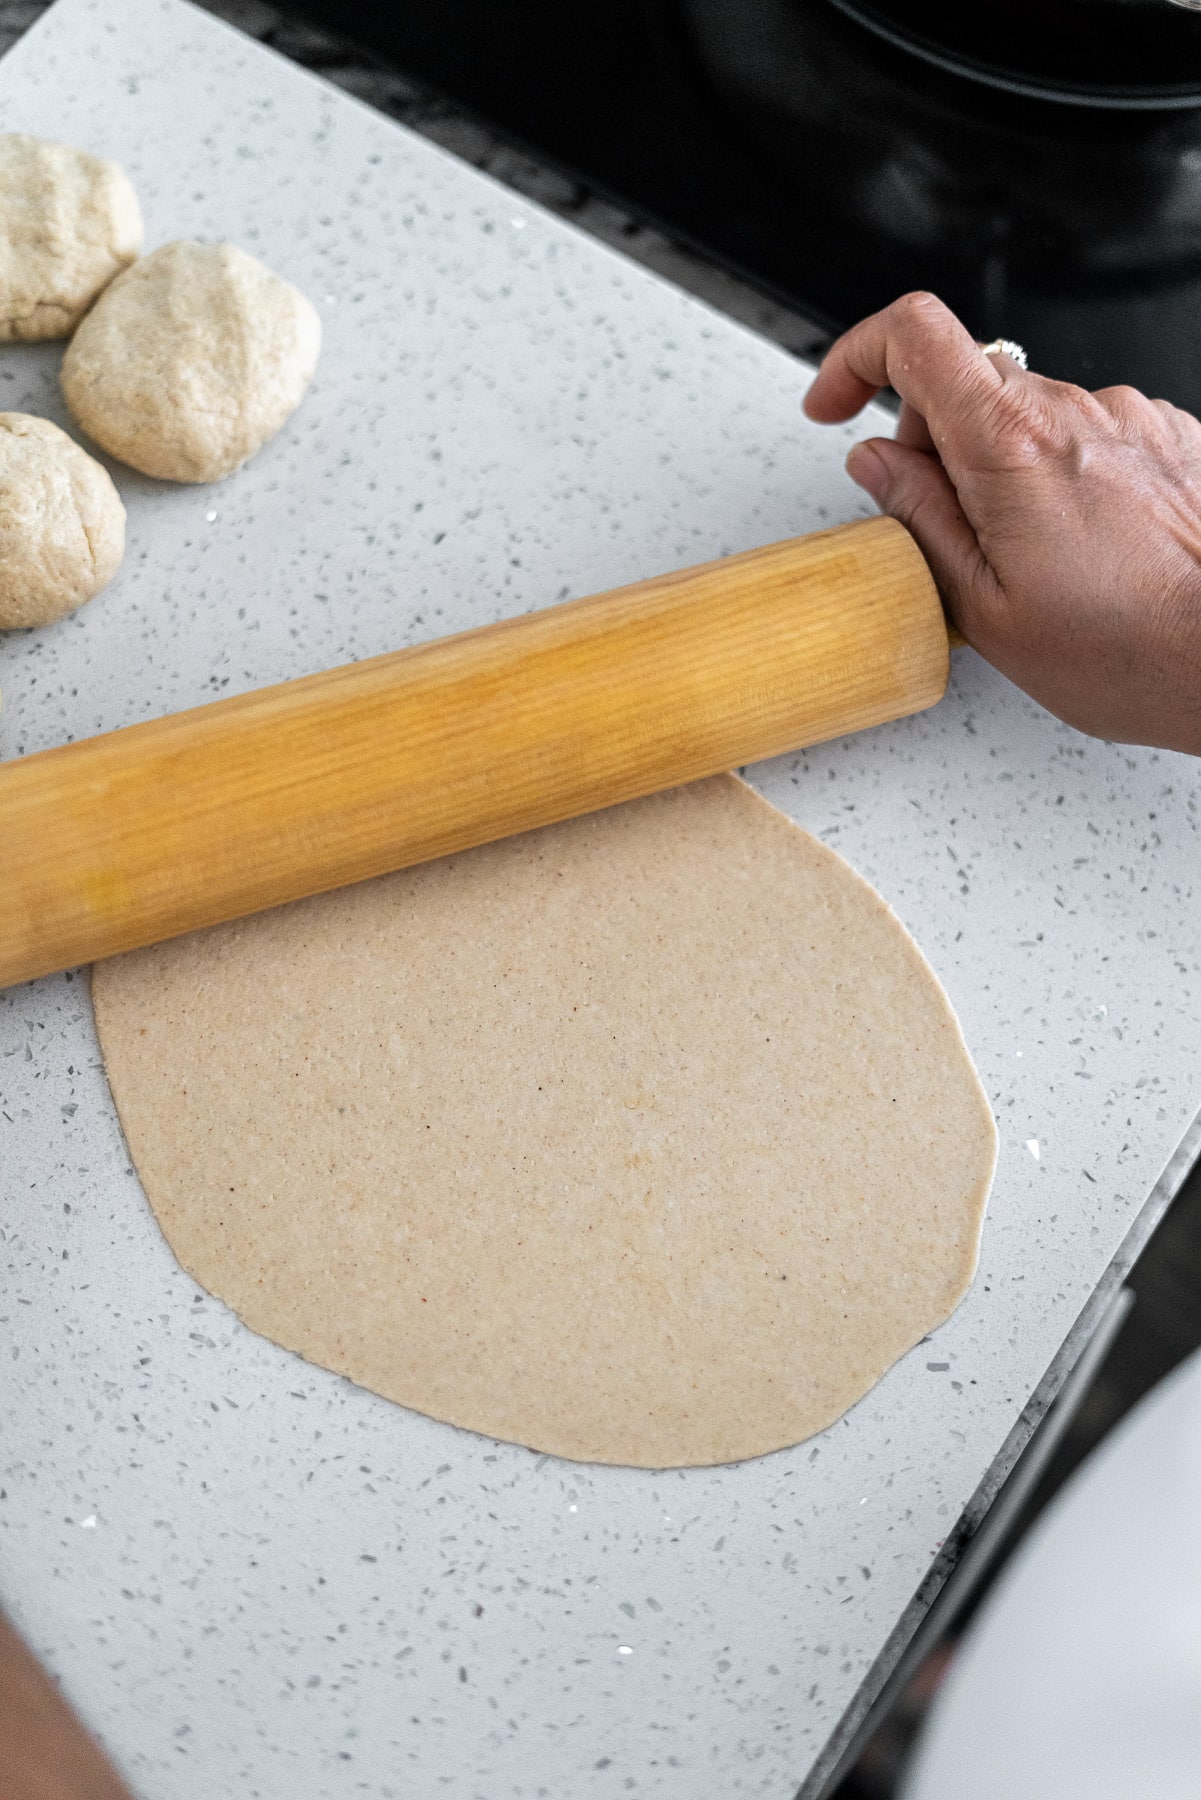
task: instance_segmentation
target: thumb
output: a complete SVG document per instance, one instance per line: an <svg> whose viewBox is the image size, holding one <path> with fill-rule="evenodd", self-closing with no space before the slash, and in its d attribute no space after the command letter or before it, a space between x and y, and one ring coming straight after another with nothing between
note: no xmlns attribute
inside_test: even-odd
<svg viewBox="0 0 1201 1800"><path fill-rule="evenodd" d="M847 473L874 499L880 510L906 527L925 556L951 618L970 642L970 622L984 591L997 583L941 461L932 453L878 437L853 446L846 460Z"/></svg>

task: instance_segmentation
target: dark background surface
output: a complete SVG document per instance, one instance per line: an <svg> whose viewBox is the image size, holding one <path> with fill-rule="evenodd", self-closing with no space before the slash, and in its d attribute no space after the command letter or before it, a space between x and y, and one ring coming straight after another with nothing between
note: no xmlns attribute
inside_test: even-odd
<svg viewBox="0 0 1201 1800"><path fill-rule="evenodd" d="M475 112L529 149L828 326L838 329L911 287L932 288L957 309L978 337L1017 337L1041 371L1094 388L1124 381L1201 412L1201 105L1122 106L1100 88L1094 106L1024 93L941 66L887 41L827 0L581 0L410 0L396 8L353 0L300 0L304 13L343 32ZM1176 99L1201 85L1201 17L1156 3L1153 17L1168 16L1180 51ZM1073 12L1093 16L1089 56L1100 56L1105 18L1147 10L1140 0L1078 0ZM1050 54L1060 40L1048 27L1063 6L1044 0L1042 30L1022 40ZM1101 73L1118 69L1123 43L1113 43Z"/></svg>

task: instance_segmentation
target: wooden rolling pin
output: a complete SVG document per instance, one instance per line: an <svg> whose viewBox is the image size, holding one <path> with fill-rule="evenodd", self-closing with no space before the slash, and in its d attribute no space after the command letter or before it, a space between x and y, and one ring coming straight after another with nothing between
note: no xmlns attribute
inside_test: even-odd
<svg viewBox="0 0 1201 1800"><path fill-rule="evenodd" d="M934 583L918 548L900 524L883 517L791 540L0 765L0 985L11 984L716 773L925 709L942 697L948 676L948 631Z"/></svg>

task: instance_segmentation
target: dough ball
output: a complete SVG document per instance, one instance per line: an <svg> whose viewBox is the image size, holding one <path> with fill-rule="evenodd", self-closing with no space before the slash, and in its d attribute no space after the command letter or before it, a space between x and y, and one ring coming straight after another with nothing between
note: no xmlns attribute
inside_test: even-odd
<svg viewBox="0 0 1201 1800"><path fill-rule="evenodd" d="M300 292L237 247L178 241L151 253L113 283L73 337L62 367L62 388L75 419L106 450L149 476L185 482L213 482L237 468L283 425L300 401L315 368L320 345L320 321L314 308Z"/></svg>
<svg viewBox="0 0 1201 1800"><path fill-rule="evenodd" d="M68 335L99 294L140 254L143 232L139 203L127 177L117 164L68 146L20 134L0 134L0 341L53 339Z"/></svg>
<svg viewBox="0 0 1201 1800"><path fill-rule="evenodd" d="M0 629L44 625L73 611L104 588L118 570L124 552L125 510L107 471L50 421L19 413L0 413Z"/></svg>

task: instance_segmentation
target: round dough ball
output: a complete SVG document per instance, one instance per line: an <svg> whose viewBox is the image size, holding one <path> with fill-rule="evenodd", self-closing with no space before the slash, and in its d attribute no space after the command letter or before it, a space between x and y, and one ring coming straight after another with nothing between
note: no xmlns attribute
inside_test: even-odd
<svg viewBox="0 0 1201 1800"><path fill-rule="evenodd" d="M138 201L126 175L117 164L69 146L21 134L0 134L0 341L64 338L116 275L138 257L144 231Z"/></svg>
<svg viewBox="0 0 1201 1800"><path fill-rule="evenodd" d="M153 252L113 282L73 337L62 366L62 388L75 419L106 450L149 476L184 482L213 482L237 468L283 425L300 401L315 368L320 346L320 319L308 299L236 246L178 241Z"/></svg>
<svg viewBox="0 0 1201 1800"><path fill-rule="evenodd" d="M0 413L0 629L44 625L73 611L104 588L118 570L124 551L125 511L109 473L59 428L43 418L17 413Z"/></svg>

